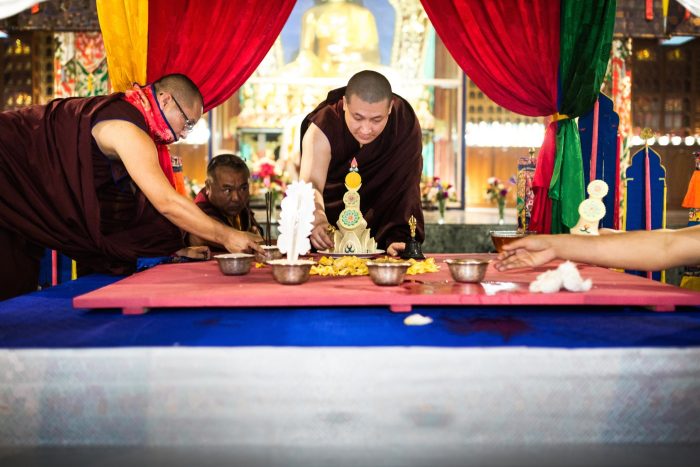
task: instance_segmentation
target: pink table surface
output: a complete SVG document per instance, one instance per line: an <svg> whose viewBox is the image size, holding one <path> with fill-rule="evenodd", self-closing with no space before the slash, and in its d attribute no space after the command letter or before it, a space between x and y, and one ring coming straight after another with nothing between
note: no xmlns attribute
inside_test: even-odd
<svg viewBox="0 0 700 467"><path fill-rule="evenodd" d="M542 272L555 267L556 262L540 268L500 272L490 265L482 283L458 283L451 278L447 265L442 263L445 258L468 257L493 257L487 254L435 254L427 256L435 258L442 269L438 272L407 277L401 286L388 287L376 286L368 276L340 277L311 276L308 282L300 285L282 285L275 282L268 266L258 269L252 267L249 274L241 276L226 276L221 273L216 261L163 265L138 273L102 288L74 298L73 305L77 308L121 308L125 314L140 314L151 308L176 307L282 307L387 305L392 311L407 312L415 305L596 305L648 306L658 311L673 311L677 305L700 305L700 294L640 277L594 266L578 265L583 278L593 278L593 289L584 293L561 292L552 294L530 293L527 286Z"/></svg>

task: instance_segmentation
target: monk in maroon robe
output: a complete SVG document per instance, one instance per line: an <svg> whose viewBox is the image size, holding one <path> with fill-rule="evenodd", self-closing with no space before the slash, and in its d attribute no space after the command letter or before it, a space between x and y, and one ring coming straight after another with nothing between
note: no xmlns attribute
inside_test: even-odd
<svg viewBox="0 0 700 467"><path fill-rule="evenodd" d="M311 244L318 250L333 248L333 242L327 230L330 224L335 224L344 207L342 199L346 190L344 179L349 170L352 159L356 158L362 179L360 208L378 247L395 256L405 248L405 243L410 237L408 220L412 214L417 220L416 239L422 243L424 239L424 221L421 207L420 184L422 169L422 134L416 115L408 102L392 92L388 80L377 72L366 70L352 76L347 87L331 91L326 100L307 116L301 126L302 144L300 178L313 184L316 194L316 206L314 226L311 237Z"/></svg>
<svg viewBox="0 0 700 467"><path fill-rule="evenodd" d="M249 233L255 241L262 241L261 235L263 231L249 206L250 193L249 188L250 171L245 162L239 157L233 154L221 154L211 159L207 168L207 179L204 187L196 196L194 201L201 210L211 217L226 225L238 230ZM195 235L189 235L188 241L190 245L206 245L218 250L224 249L221 245L201 239Z"/></svg>
<svg viewBox="0 0 700 467"><path fill-rule="evenodd" d="M126 273L133 270L138 257L168 255L183 247L183 230L220 243L231 251L260 250L247 236L209 218L188 199L175 191L175 181L166 145L186 136L203 113L203 100L195 84L183 75L167 75L149 86L107 96L61 99L15 111L0 112L0 277L0 300L36 289L39 259L43 247L55 249L78 261L79 265L96 272Z"/></svg>

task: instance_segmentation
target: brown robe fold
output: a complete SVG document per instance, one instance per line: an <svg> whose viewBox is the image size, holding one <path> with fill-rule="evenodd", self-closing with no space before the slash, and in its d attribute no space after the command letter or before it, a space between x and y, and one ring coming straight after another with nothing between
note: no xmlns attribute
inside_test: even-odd
<svg viewBox="0 0 700 467"><path fill-rule="evenodd" d="M256 220L252 211L249 206L245 207L239 214L238 218L239 224L232 223L227 216L212 204L206 195L205 188L202 188L193 201L203 212L209 216L228 226L242 231L263 234L263 229Z"/></svg>
<svg viewBox="0 0 700 467"><path fill-rule="evenodd" d="M60 251L91 270L99 272L126 273L134 270L137 257L170 255L184 245L181 231L158 212L134 184L120 161L110 160L100 152L90 132L97 120L120 119L129 121L144 129L146 124L139 112L122 99L122 93L99 97L58 99L44 106L33 106L19 110L0 113L0 229L20 236L33 243ZM3 263L2 268L14 267Z"/></svg>
<svg viewBox="0 0 700 467"><path fill-rule="evenodd" d="M345 87L330 92L326 100L305 118L301 126L301 139L311 122L320 128L329 140L331 147L331 159L323 195L326 214L330 223L335 225L344 206L342 198L346 190L344 180L353 158L357 159L362 185L359 191L361 198L361 211L380 249L384 249L393 242L406 242L410 236L408 220L412 214L417 220L416 239L422 243L424 239L424 220L421 206L420 181L422 170L422 134L417 118L409 103L398 95L394 95L393 107L384 130L374 141L361 147L349 131L345 122L342 98L345 92Z"/></svg>

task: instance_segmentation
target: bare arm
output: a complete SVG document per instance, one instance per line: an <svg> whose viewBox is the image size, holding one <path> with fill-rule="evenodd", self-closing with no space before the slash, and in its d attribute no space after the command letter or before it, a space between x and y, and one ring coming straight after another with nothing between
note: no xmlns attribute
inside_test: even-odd
<svg viewBox="0 0 700 467"><path fill-rule="evenodd" d="M186 240L186 244L193 247L205 246L209 246L217 250L224 249L222 245L212 242L208 242L204 239L194 234L188 233Z"/></svg>
<svg viewBox="0 0 700 467"><path fill-rule="evenodd" d="M209 241L194 234L187 234L187 244L193 247L206 246L216 251L226 250L223 245L212 241ZM247 235L249 239L257 244L263 242L263 238L258 234L256 228L256 232L240 232Z"/></svg>
<svg viewBox="0 0 700 467"><path fill-rule="evenodd" d="M588 263L609 267L654 271L679 266L700 264L700 225L677 230L634 231L610 235L594 236L562 235L534 235L506 245L496 264L497 269L504 270L522 267L538 266L556 258Z"/></svg>
<svg viewBox="0 0 700 467"><path fill-rule="evenodd" d="M310 239L313 246L319 250L333 248L333 242L326 230L329 224L325 211L323 194L331 158L331 149L329 140L325 135L315 124L311 123L302 140L302 150L303 156L301 160L300 180L313 184L315 201L314 226Z"/></svg>
<svg viewBox="0 0 700 467"><path fill-rule="evenodd" d="M258 246L243 233L227 227L204 214L193 202L176 192L167 180L159 166L156 147L147 134L131 123L119 120L101 121L93 127L92 134L101 150L107 155L121 159L132 179L157 210L181 229L205 239L225 246L228 251L259 250Z"/></svg>

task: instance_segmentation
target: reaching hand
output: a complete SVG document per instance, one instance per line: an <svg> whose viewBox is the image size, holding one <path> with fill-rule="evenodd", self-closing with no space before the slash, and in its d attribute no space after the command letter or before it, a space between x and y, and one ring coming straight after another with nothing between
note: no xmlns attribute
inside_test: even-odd
<svg viewBox="0 0 700 467"><path fill-rule="evenodd" d="M502 271L519 268L534 267L544 264L556 258L556 253L550 240L551 236L541 235L533 235L516 241L512 243L504 245L504 251L500 253L494 265L497 270Z"/></svg>
<svg viewBox="0 0 700 467"><path fill-rule="evenodd" d="M334 243L329 234L329 225L327 221L318 223L313 229L310 236L310 240L312 245L316 250L320 251L332 249L334 247Z"/></svg>
<svg viewBox="0 0 700 467"><path fill-rule="evenodd" d="M245 232L238 231L234 229L227 229L227 237L224 246L229 252L243 252L247 253L256 252L264 254L262 249L255 240L255 236L250 235Z"/></svg>
<svg viewBox="0 0 700 467"><path fill-rule="evenodd" d="M264 240L262 236L257 232L245 232L249 239L258 244L262 243Z"/></svg>
<svg viewBox="0 0 700 467"><path fill-rule="evenodd" d="M407 245L403 242L394 242L389 245L387 249L387 254L391 256L396 256L401 252L405 250L406 246Z"/></svg>

